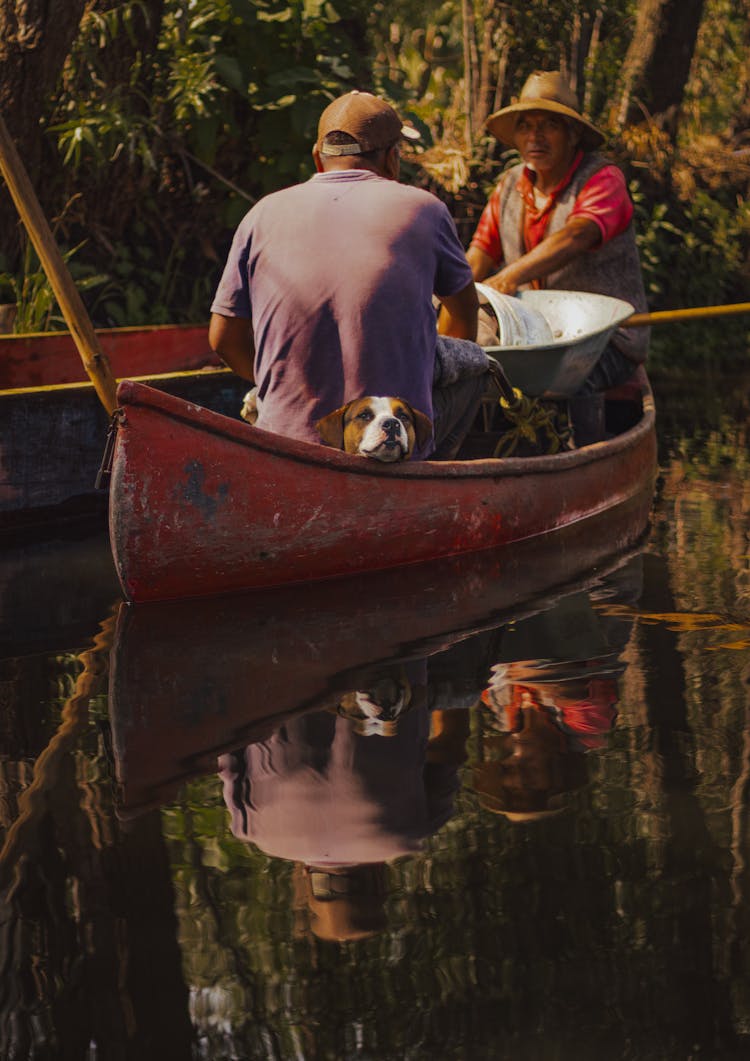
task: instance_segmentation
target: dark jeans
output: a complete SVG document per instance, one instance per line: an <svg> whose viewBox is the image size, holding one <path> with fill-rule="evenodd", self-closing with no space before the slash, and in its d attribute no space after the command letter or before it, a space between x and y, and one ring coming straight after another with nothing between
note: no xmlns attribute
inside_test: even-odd
<svg viewBox="0 0 750 1061"><path fill-rule="evenodd" d="M448 460L454 458L475 420L488 380L488 363L486 355L480 346L467 340L452 339L440 336L438 340L438 347L432 393L435 448L428 460Z"/></svg>
<svg viewBox="0 0 750 1061"><path fill-rule="evenodd" d="M612 343L608 343L593 369L582 385L576 396L580 397L594 393L603 392L626 382L635 371L637 366L623 355Z"/></svg>

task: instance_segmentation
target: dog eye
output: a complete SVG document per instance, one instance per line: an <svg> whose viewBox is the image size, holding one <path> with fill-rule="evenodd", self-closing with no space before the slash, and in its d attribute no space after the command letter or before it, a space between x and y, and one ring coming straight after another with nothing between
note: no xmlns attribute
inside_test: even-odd
<svg viewBox="0 0 750 1061"><path fill-rule="evenodd" d="M368 422L373 419L373 412L368 408L363 410L357 414L356 419L361 421Z"/></svg>
<svg viewBox="0 0 750 1061"><path fill-rule="evenodd" d="M397 409L395 414L398 419L402 422L407 425L411 423L411 418L408 412L402 408Z"/></svg>

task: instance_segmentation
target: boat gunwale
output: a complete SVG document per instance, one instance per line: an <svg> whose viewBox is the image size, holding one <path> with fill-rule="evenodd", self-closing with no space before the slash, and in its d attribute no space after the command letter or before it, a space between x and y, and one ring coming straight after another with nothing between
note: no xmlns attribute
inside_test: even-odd
<svg viewBox="0 0 750 1061"><path fill-rule="evenodd" d="M134 380L126 379L118 385L118 398L123 401L114 414L127 417L127 405L147 406L161 414L249 449L258 450L279 459L284 459L330 471L375 477L381 481L387 478L447 481L464 478L486 478L513 477L541 473L556 473L606 459L637 446L655 428L655 405L649 383L641 384L643 411L638 423L613 438L557 454L525 457L482 458L470 460L436 461L410 461L387 464L325 446L293 439L264 430L147 386Z"/></svg>
<svg viewBox="0 0 750 1061"><path fill-rule="evenodd" d="M208 322L200 323L188 323L119 326L108 328L97 328L95 334L100 339L117 338L121 336L129 336L140 333L148 335L152 333L197 330L208 333ZM47 340L53 341L70 340L71 345L75 345L75 339L69 329L56 329L58 330L0 333L0 351L5 343L18 344Z"/></svg>
<svg viewBox="0 0 750 1061"><path fill-rule="evenodd" d="M231 370L225 366L208 363L202 367L171 372L122 377L117 382L133 381L148 386L151 381L160 382L181 379L191 377L208 378L213 375L232 376ZM27 387L0 389L0 400L6 397L33 396L40 394L53 394L78 390L85 393L96 391L94 385L89 379L65 383L51 384Z"/></svg>

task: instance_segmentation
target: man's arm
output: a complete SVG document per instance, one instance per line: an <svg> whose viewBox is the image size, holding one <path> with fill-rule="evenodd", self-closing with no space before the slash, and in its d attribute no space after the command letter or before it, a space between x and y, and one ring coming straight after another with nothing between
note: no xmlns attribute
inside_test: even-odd
<svg viewBox="0 0 750 1061"><path fill-rule="evenodd" d="M475 282L480 282L484 280L493 273L497 271L497 265L494 259L482 249L475 245L470 245L466 253L466 256L472 271Z"/></svg>
<svg viewBox="0 0 750 1061"><path fill-rule="evenodd" d="M439 334L450 337L475 341L477 336L478 298L473 281L455 295L440 298L441 308L438 324L438 330Z"/></svg>
<svg viewBox="0 0 750 1061"><path fill-rule="evenodd" d="M494 275L474 278L486 280L488 285L503 293L514 295L521 285L537 279L543 279L601 243L601 230L595 222L583 217L573 217L559 231L543 239L536 247L513 263L506 266ZM473 268L470 249L468 257Z"/></svg>
<svg viewBox="0 0 750 1061"><path fill-rule="evenodd" d="M251 382L254 382L254 362L255 350L252 323L248 318L226 317L213 312L210 319L208 337L210 346L235 373Z"/></svg>

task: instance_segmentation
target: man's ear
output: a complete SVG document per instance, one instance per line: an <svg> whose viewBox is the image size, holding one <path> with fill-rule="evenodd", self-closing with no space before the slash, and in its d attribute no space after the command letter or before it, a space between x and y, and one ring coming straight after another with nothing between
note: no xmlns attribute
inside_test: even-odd
<svg viewBox="0 0 750 1061"><path fill-rule="evenodd" d="M429 417L413 407L408 403L399 398L409 411L414 423L416 443L420 448L428 443L432 437L433 429L433 424Z"/></svg>
<svg viewBox="0 0 750 1061"><path fill-rule="evenodd" d="M386 176L390 179L395 180L399 180L400 170L400 144L397 142L387 150L384 161L384 168Z"/></svg>
<svg viewBox="0 0 750 1061"><path fill-rule="evenodd" d="M324 441L329 445L338 449L343 449L344 425L344 417L347 406L345 405L327 415L316 422L315 426Z"/></svg>
<svg viewBox="0 0 750 1061"><path fill-rule="evenodd" d="M316 170L319 173L323 172L323 166L322 161L319 150L317 144L312 147L312 155L314 162Z"/></svg>

